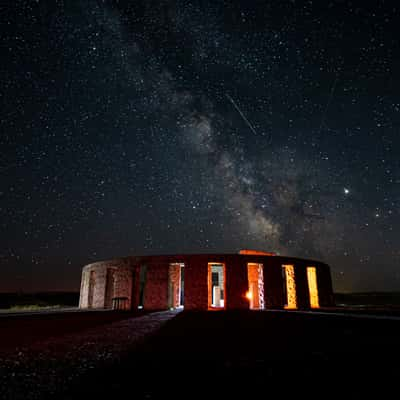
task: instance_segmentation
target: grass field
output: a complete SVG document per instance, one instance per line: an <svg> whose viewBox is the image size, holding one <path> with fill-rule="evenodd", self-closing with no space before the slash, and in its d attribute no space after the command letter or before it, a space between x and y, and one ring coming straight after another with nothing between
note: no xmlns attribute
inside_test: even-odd
<svg viewBox="0 0 400 400"><path fill-rule="evenodd" d="M30 311L34 310L50 308L77 307L79 303L79 292L46 292L28 293L18 292L20 293L11 292L9 293L0 293L0 309L11 309L16 311L25 309Z"/></svg>

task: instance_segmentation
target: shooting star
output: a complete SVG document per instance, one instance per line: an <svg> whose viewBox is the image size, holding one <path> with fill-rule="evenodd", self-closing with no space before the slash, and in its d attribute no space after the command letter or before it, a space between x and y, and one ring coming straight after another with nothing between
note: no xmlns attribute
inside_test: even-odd
<svg viewBox="0 0 400 400"><path fill-rule="evenodd" d="M243 113L239 107L230 95L226 93L225 95L235 108L238 112L244 121L254 134L257 135L257 133L255 129Z"/></svg>

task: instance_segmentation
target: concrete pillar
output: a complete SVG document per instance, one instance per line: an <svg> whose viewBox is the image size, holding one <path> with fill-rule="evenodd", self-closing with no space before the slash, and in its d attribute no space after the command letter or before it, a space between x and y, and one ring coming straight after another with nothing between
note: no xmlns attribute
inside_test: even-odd
<svg viewBox="0 0 400 400"><path fill-rule="evenodd" d="M296 263L294 269L295 267L296 294L297 292L297 309L310 309L309 293L307 276L306 265L302 263Z"/></svg>
<svg viewBox="0 0 400 400"><path fill-rule="evenodd" d="M96 266L94 273L94 286L92 289L92 283L91 281L89 291L93 290L93 295L92 308L105 308L106 281L107 265L102 265L100 266Z"/></svg>
<svg viewBox="0 0 400 400"><path fill-rule="evenodd" d="M201 257L190 257L185 263L185 274L184 278L185 286L185 299L184 304L185 310L195 309L202 310L208 310L208 259Z"/></svg>
<svg viewBox="0 0 400 400"><path fill-rule="evenodd" d="M112 308L113 302L112 300L115 296L114 292L115 286L115 274L117 271L117 275L119 271L112 268L107 268L106 275L106 281L105 302L105 308Z"/></svg>
<svg viewBox="0 0 400 400"><path fill-rule="evenodd" d="M88 304L89 284L89 278L90 274L87 270L87 268L82 269L81 282L80 296L79 303L79 308L88 308Z"/></svg>
<svg viewBox="0 0 400 400"><path fill-rule="evenodd" d="M132 270L128 267L124 267L116 270L114 276L114 286L113 297L121 299L120 301L123 309L127 310L131 309L131 304L132 282ZM126 299L127 300L122 300L122 299Z"/></svg>
<svg viewBox="0 0 400 400"><path fill-rule="evenodd" d="M134 265L136 266L131 266L131 283L132 281L131 293L130 297L131 301L130 302L131 310L137 310L139 305L140 287L140 266L138 265Z"/></svg>
<svg viewBox="0 0 400 400"><path fill-rule="evenodd" d="M265 307L266 309L271 308L279 309L283 308L285 300L284 297L284 282L282 274L282 264L279 258L272 257L268 257L263 264L264 286L264 293Z"/></svg>
<svg viewBox="0 0 400 400"><path fill-rule="evenodd" d="M226 257L225 267L226 273L226 302L225 300L226 309L249 309L250 305L249 301L246 297L246 293L248 290L248 278L247 261L241 257L238 256L234 257Z"/></svg>
<svg viewBox="0 0 400 400"><path fill-rule="evenodd" d="M331 276L329 266L321 263L322 264L317 265L317 278L319 298L320 307L329 307L335 305L333 293Z"/></svg>
<svg viewBox="0 0 400 400"><path fill-rule="evenodd" d="M147 272L144 296L144 309L151 310L161 310L168 309L168 285L169 267L169 263L166 262L162 263L156 263L148 265Z"/></svg>

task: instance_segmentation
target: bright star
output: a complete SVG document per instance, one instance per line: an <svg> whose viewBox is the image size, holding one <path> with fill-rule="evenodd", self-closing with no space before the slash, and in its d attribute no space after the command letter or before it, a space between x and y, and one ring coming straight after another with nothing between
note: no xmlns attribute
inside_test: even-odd
<svg viewBox="0 0 400 400"><path fill-rule="evenodd" d="M349 194L350 192L351 191L347 188L344 188L344 192L345 194Z"/></svg>

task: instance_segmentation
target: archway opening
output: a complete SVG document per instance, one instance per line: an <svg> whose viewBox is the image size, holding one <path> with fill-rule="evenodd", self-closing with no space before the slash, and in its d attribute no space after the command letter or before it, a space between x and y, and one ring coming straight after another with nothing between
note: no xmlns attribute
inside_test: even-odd
<svg viewBox="0 0 400 400"><path fill-rule="evenodd" d="M264 296L264 287L263 268L263 264L249 263L247 264L248 274L248 291L246 295L249 301L249 308L257 310L258 309L265 309Z"/></svg>
<svg viewBox="0 0 400 400"><path fill-rule="evenodd" d="M208 309L223 309L226 307L225 288L225 265L222 263L214 263L210 262L212 263L208 263Z"/></svg>
<svg viewBox="0 0 400 400"><path fill-rule="evenodd" d="M319 296L318 292L317 275L316 267L312 266L308 266L310 267L307 267L307 278L309 291L310 307L313 308L319 308Z"/></svg>
<svg viewBox="0 0 400 400"><path fill-rule="evenodd" d="M169 266L168 294L168 308L183 308L184 304L184 263L171 263Z"/></svg>
<svg viewBox="0 0 400 400"><path fill-rule="evenodd" d="M297 309L297 298L296 287L295 274L294 265L282 265L283 284L284 300L284 309Z"/></svg>

